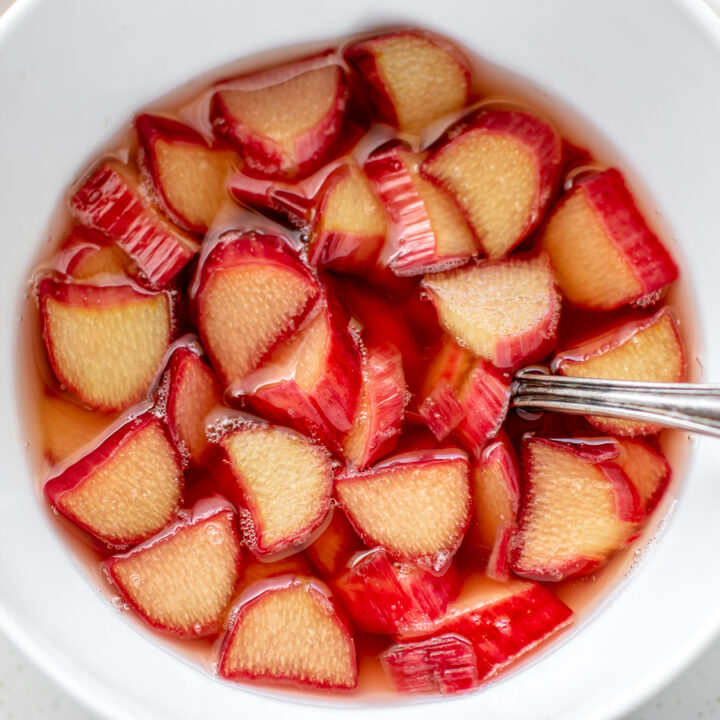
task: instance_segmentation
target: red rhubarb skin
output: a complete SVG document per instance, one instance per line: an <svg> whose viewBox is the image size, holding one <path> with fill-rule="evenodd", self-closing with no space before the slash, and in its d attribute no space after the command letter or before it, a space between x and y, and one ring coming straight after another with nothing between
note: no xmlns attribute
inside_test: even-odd
<svg viewBox="0 0 720 720"><path fill-rule="evenodd" d="M305 525L297 529L291 534L271 544L265 541L261 512L244 477L233 469L230 455L221 444L223 439L235 433L243 431L243 426L227 431L214 443L215 447L210 464L213 471L213 478L216 488L231 500L240 511L241 527L245 524L244 516L249 518L252 524L252 529L243 527L244 542L255 556L262 559L271 559L275 556L286 554L288 549L302 550L301 546L309 541L314 533L323 523L329 510L333 487L334 472L328 455L326 467L325 492L320 501L316 515ZM265 425L257 425L256 427L271 429ZM287 430L287 434L296 434L291 430ZM325 451L319 444L313 443L318 447ZM247 423L245 427L250 427L252 423Z"/></svg>
<svg viewBox="0 0 720 720"><path fill-rule="evenodd" d="M63 241L60 249L53 261L54 270L73 277L81 264L92 255L100 250L115 245L113 238L99 231L80 225L75 225ZM131 269L127 267L126 274Z"/></svg>
<svg viewBox="0 0 720 720"><path fill-rule="evenodd" d="M379 656L385 673L394 689L400 692L421 693L439 693L443 695L459 694L475 689L479 683L478 660L472 644L468 640L457 635L445 634L424 640L393 645Z"/></svg>
<svg viewBox="0 0 720 720"><path fill-rule="evenodd" d="M217 146L211 146L202 135L192 128L180 122L168 117L144 113L136 117L135 126L139 143L142 150L140 157L140 165L147 172L151 179L153 188L161 200L163 207L175 223L187 230L202 235L208 230L204 225L192 223L175 208L165 191L163 180L160 175L155 150L155 142L160 139L173 144L192 145L211 152L221 149Z"/></svg>
<svg viewBox="0 0 720 720"><path fill-rule="evenodd" d="M465 464L467 470L468 500L462 521L458 524L454 538L442 552L432 556L408 555L390 547L385 548L392 556L399 560L413 562L441 570L446 569L460 546L470 522L472 510L472 490L470 484L470 467L466 455L457 449L428 449L400 455L396 455L365 471L340 474L336 480L336 485L340 483L361 483L370 481L375 477L392 469L402 470L415 466L424 467L452 462ZM347 508L343 508L352 526L368 547L377 547L381 544L363 529ZM442 567L437 567L441 555L443 559Z"/></svg>
<svg viewBox="0 0 720 720"><path fill-rule="evenodd" d="M224 374L211 340L204 331L203 322L203 304L213 299L204 297L206 288L214 274L248 265L276 266L284 271L291 271L300 277L311 290L304 305L298 311L292 321L284 331L277 334L270 346L256 361L256 367L262 364L282 342L290 337L302 324L314 307L320 295L320 290L315 277L309 268L304 265L297 252L286 239L278 235L263 234L250 231L241 233L228 233L212 249L202 261L198 271L196 288L191 298L201 339L212 364L226 389L232 390L232 384L242 378L231 378Z"/></svg>
<svg viewBox="0 0 720 720"><path fill-rule="evenodd" d="M602 472L611 489L615 508L615 518L619 521L630 523L639 523L645 516L640 497L635 487L622 469L616 462L620 451L618 443L610 438L600 438L595 441L576 439L561 440L528 436L523 439L521 452L525 486L524 491L525 500L532 492L532 464L529 449L529 443L536 442L566 449L593 464ZM529 504L525 501L521 509L518 524L518 529L513 539L510 551L510 565L515 574L528 579L542 581L560 581L572 576L587 576L605 562L605 558L596 559L581 556L543 567L521 566L520 561L523 531L529 520ZM634 535L627 539L626 544L634 540Z"/></svg>
<svg viewBox="0 0 720 720"><path fill-rule="evenodd" d="M452 56L465 76L468 95L470 90L471 72L467 61L455 46L430 33L413 30L388 33L352 44L345 50L344 57L356 70L358 74L362 79L371 101L378 120L397 127L399 123L395 107L395 102L388 85L377 63L376 54L380 49L384 40L402 37L420 37L440 47Z"/></svg>
<svg viewBox="0 0 720 720"><path fill-rule="evenodd" d="M112 161L104 161L87 177L70 199L70 211L83 224L112 236L120 247L138 264L150 282L161 287L167 285L188 263L196 255L197 245L188 237L184 239L180 230L175 233L160 223L147 208L137 191L113 166Z"/></svg>
<svg viewBox="0 0 720 720"><path fill-rule="evenodd" d="M420 173L454 198L459 209L465 216L480 245L484 239L478 235L465 208L459 203L457 197L444 186L441 180L433 175L432 162L469 135L494 134L505 136L522 144L533 158L536 176L535 193L526 223L511 247L506 250L506 255L531 233L541 221L549 203L556 191L559 182L562 159L562 141L554 129L535 115L516 111L480 109L471 113L449 129L436 143L420 168Z"/></svg>
<svg viewBox="0 0 720 720"><path fill-rule="evenodd" d="M111 548L123 549L147 539L162 527L153 528L147 533L120 539L107 537L100 533L63 507L61 503L64 496L71 494L85 482L87 478L115 455L134 435L152 424L160 428L165 435L174 453L179 479L179 492L178 503L163 521L163 526L172 520L181 502L184 489L183 470L183 460L165 426L156 416L150 413L144 413L121 427L87 455L69 467L60 474L48 480L43 487L44 493L51 506L67 517L75 524Z"/></svg>
<svg viewBox="0 0 720 720"><path fill-rule="evenodd" d="M186 627L177 625L173 626L162 624L149 614L127 595L117 576L116 566L124 560L160 544L171 542L174 536L189 527L207 523L216 522L220 519L227 524L237 549L235 566L236 584L241 572L242 558L234 508L223 498L215 497L201 500L194 505L189 516L172 523L161 532L123 554L111 556L103 564L103 568L130 607L152 627L163 633L185 638L202 637L215 634L222 628L222 617L215 621Z"/></svg>
<svg viewBox="0 0 720 720"><path fill-rule="evenodd" d="M211 117L215 134L237 150L243 159L245 173L263 178L284 179L299 179L311 174L331 158L341 132L348 102L347 81L342 67L335 62L329 52L315 57L260 73L226 81L219 85L211 101ZM331 108L317 125L294 138L290 153L278 143L271 139L257 134L233 115L220 94L222 90L243 89L256 89L280 83L301 74L334 64L338 72L334 101Z"/></svg>
<svg viewBox="0 0 720 720"><path fill-rule="evenodd" d="M678 268L672 257L662 243L649 227L639 210L619 171L613 168L593 175L579 178L566 198L575 193L582 193L604 231L607 238L620 253L641 287L640 295L620 302L614 307L618 307L627 302L643 305L651 303L656 297L657 292L676 279L679 273Z"/></svg>
<svg viewBox="0 0 720 720"><path fill-rule="evenodd" d="M168 330L167 342L170 343L174 330L174 306L173 297L168 291L153 292L145 290L132 283L102 286L69 282L51 276L41 279L37 286L37 292L41 313L41 328L44 344L50 364L60 383L82 400L86 400L83 388L74 384L64 375L61 363L55 352L48 324L48 316L47 302L49 298L68 306L92 308L103 308L110 304L122 304L141 300L163 294L167 298L171 321ZM103 412L112 412L125 408L101 405L92 407ZM145 389L138 393L136 400L141 399Z"/></svg>
<svg viewBox="0 0 720 720"><path fill-rule="evenodd" d="M317 688L326 689L338 688L351 689L357 686L357 671L354 639L341 609L326 586L314 578L299 577L292 575L282 575L258 582L248 588L231 608L226 625L227 629L222 639L219 652L218 675L232 681L255 680L286 682L290 681ZM302 586L325 608L327 613L340 628L347 639L348 645L352 648L353 666L356 680L350 685L338 685L307 680L299 676L284 676L259 674L248 671L230 671L228 664L228 654L240 623L249 609L272 593L292 588L294 586Z"/></svg>

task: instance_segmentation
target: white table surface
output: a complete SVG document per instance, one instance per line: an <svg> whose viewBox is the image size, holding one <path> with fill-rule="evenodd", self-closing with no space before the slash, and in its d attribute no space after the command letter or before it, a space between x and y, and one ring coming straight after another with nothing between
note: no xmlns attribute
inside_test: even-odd
<svg viewBox="0 0 720 720"><path fill-rule="evenodd" d="M89 712L23 655L0 631L0 720L38 720L48 718L55 720L102 720L99 716ZM697 718L720 718L720 638L717 638L695 662L659 693L621 720L693 720ZM714 9L720 14L720 0L704 0ZM0 14L11 5L13 0L0 0Z"/></svg>

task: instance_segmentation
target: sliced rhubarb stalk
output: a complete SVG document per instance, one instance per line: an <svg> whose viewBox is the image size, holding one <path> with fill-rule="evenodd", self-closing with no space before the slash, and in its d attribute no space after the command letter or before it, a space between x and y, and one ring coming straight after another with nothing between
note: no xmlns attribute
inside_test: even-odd
<svg viewBox="0 0 720 720"><path fill-rule="evenodd" d="M383 548L376 548L355 557L347 570L332 583L332 587L351 616L356 627L365 632L381 634L414 633L429 632L443 615L451 598L455 597L458 588L457 576L452 567L443 576L437 576L413 564L393 562Z"/></svg>
<svg viewBox="0 0 720 720"><path fill-rule="evenodd" d="M222 84L212 98L212 116L215 132L225 139L241 153L246 170L261 176L292 178L308 175L323 164L332 152L341 130L347 102L347 90L343 69L326 55L231 80Z"/></svg>
<svg viewBox="0 0 720 720"><path fill-rule="evenodd" d="M444 618L438 625L437 632L456 634L472 642L477 658L480 680L488 679L506 666L568 626L573 621L573 611L551 592L539 584L515 580L499 583L475 574L466 582L458 598L450 603Z"/></svg>
<svg viewBox="0 0 720 720"><path fill-rule="evenodd" d="M333 480L333 470L329 456L324 448L299 434L281 427L252 424L244 424L223 434L218 444L224 454L224 461L230 472L228 495L249 510L249 522L244 522L245 544L259 557L275 555L289 548L299 548L321 524L328 512Z"/></svg>
<svg viewBox="0 0 720 720"><path fill-rule="evenodd" d="M236 603L231 611L228 628L221 645L218 672L221 677L232 680L258 680L287 682L303 686L323 688L351 689L357 685L357 670L354 640L326 588L317 581L289 575L267 581L253 587Z"/></svg>
<svg viewBox="0 0 720 720"><path fill-rule="evenodd" d="M326 582L330 583L344 573L348 568L356 555L367 550L366 546L362 542L350 524L345 515L339 508L332 511L332 517L323 531L306 549L305 553L319 574Z"/></svg>
<svg viewBox="0 0 720 720"><path fill-rule="evenodd" d="M361 389L361 354L357 339L350 331L347 318L341 308L333 301L321 306L316 316L293 338L280 347L260 370L248 378L245 387L250 394L244 398L246 404L263 416L283 424L287 424L306 434L317 437L333 451L341 451L343 438L352 429Z"/></svg>
<svg viewBox="0 0 720 720"><path fill-rule="evenodd" d="M386 34L353 44L345 52L346 59L355 66L365 82L379 119L407 131L418 132L430 123L449 113L457 111L467 102L470 88L470 71L467 62L452 45L428 33L414 30Z"/></svg>
<svg viewBox="0 0 720 720"><path fill-rule="evenodd" d="M424 640L393 645L379 656L385 672L393 688L399 692L422 693L439 693L443 695L457 694L473 690L479 684L478 661L472 643L458 635L446 634Z"/></svg>
<svg viewBox="0 0 720 720"><path fill-rule="evenodd" d="M538 225L556 188L562 154L561 140L553 128L536 116L516 111L493 111L481 110L464 119L449 131L446 137L422 165L421 172L452 196L464 212L470 225L490 258L502 258Z"/></svg>
<svg viewBox="0 0 720 720"><path fill-rule="evenodd" d="M378 458L392 450L396 443L401 427L408 395L404 379L401 355L394 346L374 344L367 347L363 360L363 385L352 428L342 444L345 458L357 469L363 469Z"/></svg>
<svg viewBox="0 0 720 720"><path fill-rule="evenodd" d="M115 281L119 278L124 279L135 275L131 260L110 237L92 229L79 225L74 227L63 243L56 259L56 269L72 277L76 280L99 279L107 276Z"/></svg>
<svg viewBox="0 0 720 720"><path fill-rule="evenodd" d="M541 243L550 255L561 292L572 302L587 308L603 310L616 308L627 303L646 305L655 301L660 290L677 278L678 269L670 254L649 227L637 207L619 172L613 168L605 171L579 178L553 211L543 233Z"/></svg>
<svg viewBox="0 0 720 720"><path fill-rule="evenodd" d="M249 587L259 582L284 575L292 575L306 577L311 577L315 575L314 568L304 553L299 553L271 562L262 562L252 557L244 559L242 574L235 592L236 599Z"/></svg>
<svg viewBox="0 0 720 720"><path fill-rule="evenodd" d="M38 283L37 290L41 314L43 338L50 363L60 383L91 408L109 412L125 408L143 397L160 368L173 331L172 301L168 292L150 293L131 285L98 286L72 283L47 276Z"/></svg>
<svg viewBox="0 0 720 720"><path fill-rule="evenodd" d="M192 232L205 233L228 197L225 185L233 164L234 154L230 151L212 148L200 134L191 128L168 117L146 114L140 114L134 122L142 152L141 161L149 174L155 191L160 199L165 210L178 225Z"/></svg>
<svg viewBox="0 0 720 720"><path fill-rule="evenodd" d="M107 574L134 610L153 627L163 632L183 637L195 637L213 634L219 630L227 607L239 577L241 561L240 546L235 514L228 502L218 499L207 499L197 502L186 517L172 524L160 533L127 553L110 557L104 565Z"/></svg>
<svg viewBox="0 0 720 720"><path fill-rule="evenodd" d="M294 332L312 309L319 295L319 289L316 280L284 238L248 232L241 234L231 233L212 249L200 266L198 288L195 298L198 327L203 344L226 387L231 388L257 367L280 343Z"/></svg>
<svg viewBox="0 0 720 720"><path fill-rule="evenodd" d="M668 486L671 476L671 468L667 460L659 450L641 441L627 439L619 441L622 448L622 452L618 462L638 492L645 514L649 514L657 505Z"/></svg>
<svg viewBox="0 0 720 720"><path fill-rule="evenodd" d="M336 493L352 524L369 546L382 546L396 558L415 561L439 571L447 566L462 540L469 521L472 499L469 478L469 466L465 455L456 451L431 451L402 456L396 456L365 472L339 476L336 482Z"/></svg>
<svg viewBox="0 0 720 720"><path fill-rule="evenodd" d="M183 455L196 464L202 461L207 448L206 426L205 419L213 408L222 404L222 392L218 380L211 369L201 358L195 346L187 345L179 345L173 352L157 391L157 402L165 411L168 426L171 436Z"/></svg>
<svg viewBox="0 0 720 720"><path fill-rule="evenodd" d="M540 359L550 350L555 339L560 309L560 299L555 286L552 270L546 255L542 254L532 259L512 259L504 261L487 261L444 273L426 276L422 284L429 294L437 310L440 321L445 330L461 345L500 368L516 368L521 364Z"/></svg>
<svg viewBox="0 0 720 720"><path fill-rule="evenodd" d="M184 486L181 458L160 420L151 414L146 413L124 425L83 458L46 483L44 489L45 494L52 506L82 528L110 546L124 548L146 539L161 529L172 520L180 503Z"/></svg>
<svg viewBox="0 0 720 720"><path fill-rule="evenodd" d="M387 232L387 220L385 212L363 171L354 163L343 164L329 176L323 186L309 241L308 259L311 264L344 272L361 272L372 268L376 263Z"/></svg>
<svg viewBox="0 0 720 720"><path fill-rule="evenodd" d="M643 515L639 496L635 488L618 464L619 447L613 440L556 440L528 436L523 440L522 455L525 488L519 523L519 530L513 542L511 565L515 574L535 579L558 581L570 576L589 572L605 561L612 552L624 546L634 534Z"/></svg>
<svg viewBox="0 0 720 720"><path fill-rule="evenodd" d="M468 532L469 539L487 556L486 574L493 579L503 581L508 579L509 559L509 544L515 530L520 501L519 469L515 454L507 438L502 438L486 448L474 469L475 513Z"/></svg>
<svg viewBox="0 0 720 720"><path fill-rule="evenodd" d="M144 199L138 188L139 180L131 167L107 158L85 179L70 200L70 208L74 216L83 224L112 236L120 247L134 260L151 283L160 286L167 285L197 253L197 245L191 238L169 222Z"/></svg>
<svg viewBox="0 0 720 720"><path fill-rule="evenodd" d="M441 270L464 263L477 252L477 246L464 218L449 197L432 184L418 175L418 167L424 156L413 153L396 142L375 151L364 164L364 168L384 206L391 221L389 266L397 275L415 275Z"/></svg>
<svg viewBox="0 0 720 720"><path fill-rule="evenodd" d="M685 376L686 360L683 345L678 333L677 322L670 310L663 309L651 317L628 322L575 348L560 353L553 361L553 368L560 374L568 376L656 382L682 382ZM656 433L662 428L650 423L627 421L591 416L587 418L596 428L625 436L631 436Z"/></svg>

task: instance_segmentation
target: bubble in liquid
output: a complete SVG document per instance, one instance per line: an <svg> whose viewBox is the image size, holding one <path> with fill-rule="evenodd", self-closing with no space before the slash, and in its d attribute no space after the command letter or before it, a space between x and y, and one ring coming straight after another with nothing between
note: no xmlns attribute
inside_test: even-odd
<svg viewBox="0 0 720 720"><path fill-rule="evenodd" d="M222 545L224 541L224 537L222 532L218 526L210 522L206 527L207 538L211 545L217 546Z"/></svg>
<svg viewBox="0 0 720 720"><path fill-rule="evenodd" d="M116 611L121 612L124 610L125 602L120 596L116 596L111 599L111 604Z"/></svg>
<svg viewBox="0 0 720 720"><path fill-rule="evenodd" d="M132 586L136 587L136 588L140 586L141 582L140 576L136 573L131 573L128 578L129 581Z"/></svg>
<svg viewBox="0 0 720 720"><path fill-rule="evenodd" d="M203 631L203 627L201 623L198 622L193 625L193 631L196 635L200 635Z"/></svg>

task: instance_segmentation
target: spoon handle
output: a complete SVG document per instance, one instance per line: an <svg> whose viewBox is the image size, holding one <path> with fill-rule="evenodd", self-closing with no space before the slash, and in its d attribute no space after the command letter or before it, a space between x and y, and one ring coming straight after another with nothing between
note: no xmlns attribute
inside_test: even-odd
<svg viewBox="0 0 720 720"><path fill-rule="evenodd" d="M720 385L680 383L657 383L584 378L551 375L545 367L531 367L520 370L516 375L511 387L511 406L530 412L549 411L573 414L594 415L647 422L713 436L720 437Z"/></svg>

